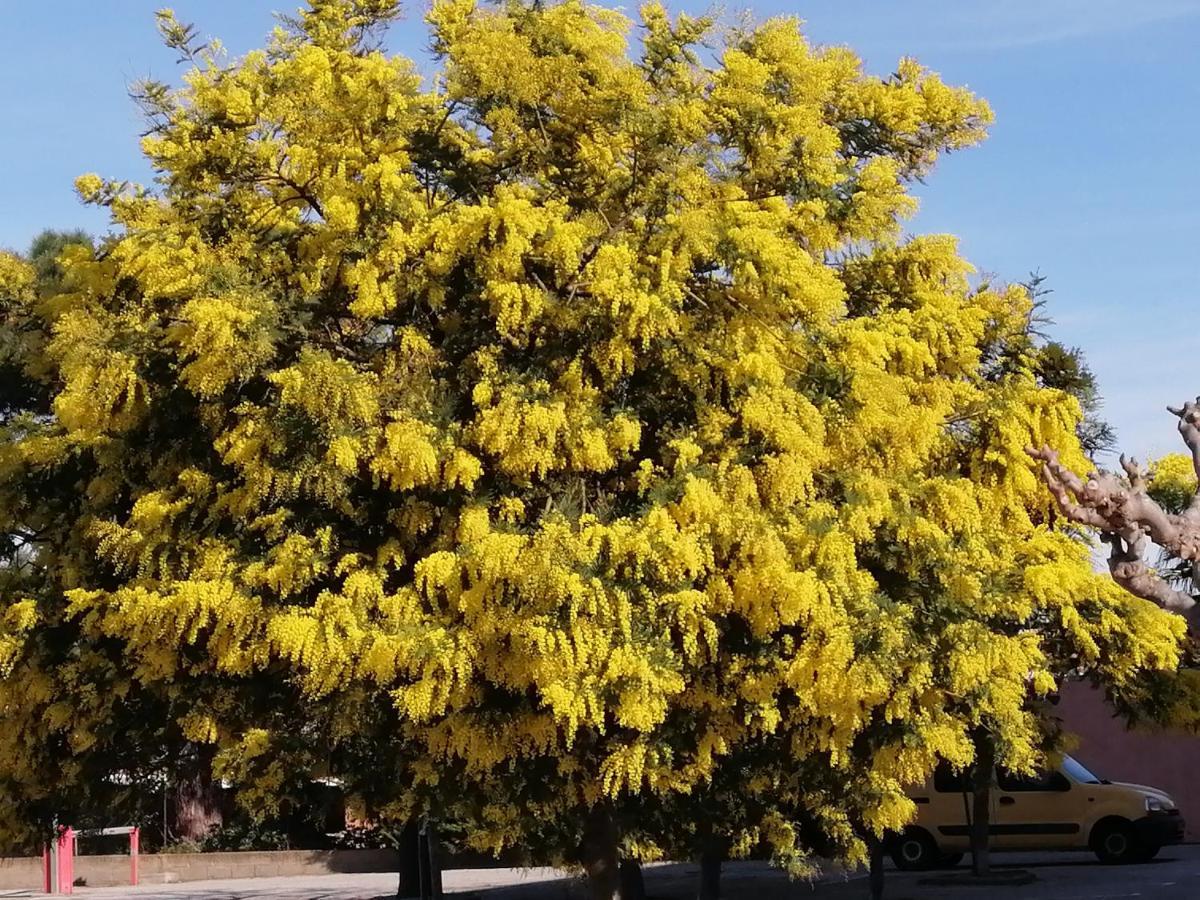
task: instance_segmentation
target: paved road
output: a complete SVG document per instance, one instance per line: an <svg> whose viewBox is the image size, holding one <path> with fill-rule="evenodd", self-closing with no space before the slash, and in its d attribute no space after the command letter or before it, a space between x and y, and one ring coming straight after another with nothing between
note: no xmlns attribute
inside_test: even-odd
<svg viewBox="0 0 1200 900"><path fill-rule="evenodd" d="M931 885L927 874L888 871L886 900L1160 900L1195 900L1200 897L1200 844L1165 849L1154 863L1119 867L1101 866L1088 854L1015 854L998 856L998 869L1022 869L1035 875L1034 883L1009 887L981 886L973 884ZM395 875L380 874L234 880L125 888L78 888L75 895L83 900L121 898L136 900L387 900L394 896ZM455 870L444 874L447 892L464 900L576 900L584 896L576 881L550 869L518 870ZM758 864L735 863L726 867L722 893L730 900L866 900L868 887L862 877L832 872L816 883L793 883ZM694 897L696 866L666 865L647 868L647 900L689 900ZM3 900L44 896L36 893L0 891ZM956 871L966 877L966 866Z"/></svg>
<svg viewBox="0 0 1200 900"><path fill-rule="evenodd" d="M957 870L965 883L954 885L932 885L928 874L889 871L886 879L885 900L1131 900L1138 897L1147 900L1197 900L1200 896L1200 844L1163 849L1155 861L1142 865L1108 866L1099 864L1090 853L1006 854L995 857L998 870L1022 869L1033 875L1037 880L1020 886L986 887L970 884L966 863ZM819 887L808 896L815 900L866 900L866 882L859 882Z"/></svg>

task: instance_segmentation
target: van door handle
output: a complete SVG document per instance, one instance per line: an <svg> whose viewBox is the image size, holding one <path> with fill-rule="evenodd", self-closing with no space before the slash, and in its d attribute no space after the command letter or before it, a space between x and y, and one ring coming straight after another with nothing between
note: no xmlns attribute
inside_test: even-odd
<svg viewBox="0 0 1200 900"><path fill-rule="evenodd" d="M1002 805L1014 805L1016 801L1015 802L1015 798L1007 796L1003 796L999 798L999 803Z"/></svg>

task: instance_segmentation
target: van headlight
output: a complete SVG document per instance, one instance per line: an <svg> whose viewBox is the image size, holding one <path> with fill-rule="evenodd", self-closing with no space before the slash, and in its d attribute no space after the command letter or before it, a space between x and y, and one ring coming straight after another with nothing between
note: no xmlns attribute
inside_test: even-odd
<svg viewBox="0 0 1200 900"><path fill-rule="evenodd" d="M1170 804L1157 797L1145 795L1145 808L1147 812L1164 812L1171 808Z"/></svg>

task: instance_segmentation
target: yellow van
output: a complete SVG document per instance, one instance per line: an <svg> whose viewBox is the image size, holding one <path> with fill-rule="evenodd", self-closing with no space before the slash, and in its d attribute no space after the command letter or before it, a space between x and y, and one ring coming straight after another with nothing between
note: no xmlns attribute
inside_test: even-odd
<svg viewBox="0 0 1200 900"><path fill-rule="evenodd" d="M1113 783L1099 779L1075 759L1065 755L1056 769L1035 777L1019 776L1000 769L991 792L990 848L998 850L1090 849L1105 863L1143 862L1153 858L1162 846L1182 841L1185 823L1171 797L1157 789L1140 785ZM939 768L928 786L910 795L917 805L916 819L891 842L891 856L899 869L916 870L956 865L969 848L969 826L972 796L962 774L945 767Z"/></svg>

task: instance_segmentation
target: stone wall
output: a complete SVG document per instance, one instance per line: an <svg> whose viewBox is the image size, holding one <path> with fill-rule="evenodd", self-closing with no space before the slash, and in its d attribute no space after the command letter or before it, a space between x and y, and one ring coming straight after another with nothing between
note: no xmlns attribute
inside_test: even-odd
<svg viewBox="0 0 1200 900"><path fill-rule="evenodd" d="M398 864L395 852L390 850L258 851L172 854L144 854L139 857L140 883L157 884L214 879L326 874L350 872L378 872L397 871ZM130 881L131 868L129 855L82 855L75 858L75 876L91 887L127 885ZM38 858L2 858L0 862L0 890L40 890L42 883L42 860Z"/></svg>

